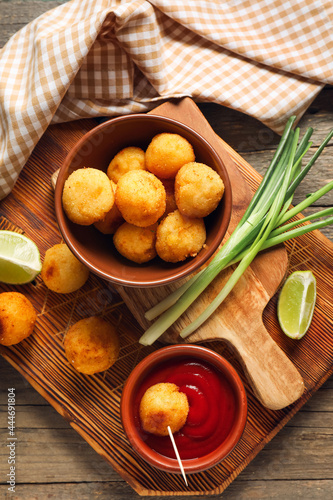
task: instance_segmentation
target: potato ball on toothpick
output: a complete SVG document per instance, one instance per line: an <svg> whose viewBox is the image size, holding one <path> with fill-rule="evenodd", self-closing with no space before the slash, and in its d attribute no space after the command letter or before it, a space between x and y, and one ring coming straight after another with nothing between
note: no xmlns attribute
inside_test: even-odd
<svg viewBox="0 0 333 500"><path fill-rule="evenodd" d="M179 391L179 387L172 383L166 383L158 383L148 388L141 399L139 409L139 413L142 426L145 431L156 435L165 436L169 434L168 429L168 425L173 433L179 431L185 424L189 410L189 404L186 394Z"/></svg>

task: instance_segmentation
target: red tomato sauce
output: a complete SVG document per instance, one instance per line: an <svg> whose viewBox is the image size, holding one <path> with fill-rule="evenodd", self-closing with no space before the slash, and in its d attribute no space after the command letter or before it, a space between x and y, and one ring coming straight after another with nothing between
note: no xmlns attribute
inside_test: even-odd
<svg viewBox="0 0 333 500"><path fill-rule="evenodd" d="M172 458L176 458L169 436L159 436L148 433L142 430L139 414L139 407L142 396L149 387L157 383L168 382L176 384L181 392L187 395L189 403L189 413L185 424L180 431L174 434L175 440L181 459L191 459L203 456L215 450L227 437L232 427L236 410L236 402L234 394L229 382L219 370L207 362L191 358L179 358L171 363L169 361L161 364L151 372L143 382L138 392L135 402L135 421L142 438L147 444L151 448L162 455Z"/></svg>

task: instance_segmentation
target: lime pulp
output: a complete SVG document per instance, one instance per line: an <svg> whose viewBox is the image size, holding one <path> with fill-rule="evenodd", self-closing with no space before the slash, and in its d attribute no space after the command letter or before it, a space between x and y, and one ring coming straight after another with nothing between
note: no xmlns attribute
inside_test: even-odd
<svg viewBox="0 0 333 500"><path fill-rule="evenodd" d="M0 282L11 284L23 284L31 282L40 272L42 267L39 250L36 244L30 239L22 234L10 231L0 230Z"/></svg>
<svg viewBox="0 0 333 500"><path fill-rule="evenodd" d="M295 339L299 339L303 337L308 330L312 320L316 299L316 279L311 271L295 271L286 280L280 292L277 311L279 323L284 333L289 337Z"/></svg>

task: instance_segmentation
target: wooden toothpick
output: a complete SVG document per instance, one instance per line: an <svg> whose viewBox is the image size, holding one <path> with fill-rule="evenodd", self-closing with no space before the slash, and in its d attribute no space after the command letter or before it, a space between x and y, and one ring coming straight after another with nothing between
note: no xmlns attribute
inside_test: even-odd
<svg viewBox="0 0 333 500"><path fill-rule="evenodd" d="M179 454L174 438L173 434L171 430L170 426L168 426L168 430L171 441L178 461L181 472L185 482L186 486L188 486L188 484L184 469L183 465L180 458Z"/></svg>

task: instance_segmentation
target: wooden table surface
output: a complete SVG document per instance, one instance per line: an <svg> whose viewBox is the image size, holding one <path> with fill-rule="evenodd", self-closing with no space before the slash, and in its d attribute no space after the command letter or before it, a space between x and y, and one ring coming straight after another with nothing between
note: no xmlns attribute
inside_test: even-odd
<svg viewBox="0 0 333 500"><path fill-rule="evenodd" d="M26 500L51 498L58 500L82 500L133 499L139 497L127 484L11 366L0 358L0 427L1 431L0 472L0 498ZM258 499L299 499L308 500L333 498L333 378L331 377L247 467L221 496L227 500ZM279 139L277 135L255 120L232 110L213 104L200 104L200 108L216 132L251 164L260 174L264 172ZM0 48L18 30L43 12L65 2L61 1L10 0L0 1ZM325 87L300 121L301 131L310 125L314 128L314 146L318 145L333 125L333 87ZM8 492L7 478L8 468L8 451L6 447L7 407L7 394L9 386L16 389L17 478L15 494ZM314 170L297 192L296 201L333 178L332 143L320 158ZM326 206L333 205L333 193L325 197L321 203ZM333 241L333 227L323 230L324 234Z"/></svg>

